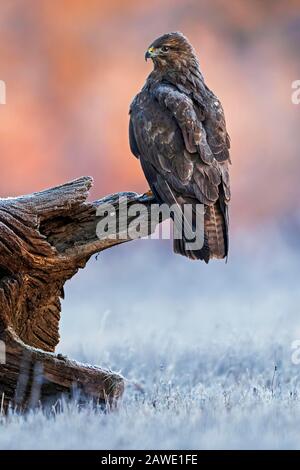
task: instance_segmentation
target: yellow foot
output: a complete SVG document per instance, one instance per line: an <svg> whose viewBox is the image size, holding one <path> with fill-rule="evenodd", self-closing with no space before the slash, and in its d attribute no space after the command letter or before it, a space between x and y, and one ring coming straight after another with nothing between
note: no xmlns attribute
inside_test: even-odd
<svg viewBox="0 0 300 470"><path fill-rule="evenodd" d="M153 193L150 189L144 194L149 197L153 197Z"/></svg>

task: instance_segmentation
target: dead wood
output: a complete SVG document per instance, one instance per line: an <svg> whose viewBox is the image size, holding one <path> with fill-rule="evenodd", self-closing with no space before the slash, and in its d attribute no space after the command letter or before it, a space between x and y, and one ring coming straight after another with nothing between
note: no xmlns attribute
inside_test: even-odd
<svg viewBox="0 0 300 470"><path fill-rule="evenodd" d="M97 367L87 366L64 358L54 353L59 340L59 325L61 309L61 299L63 295L65 282L74 276L79 268L83 268L92 255L115 245L131 239L127 232L128 221L119 221L114 239L104 236L99 239L96 232L97 223L102 219L96 213L99 207L103 208L110 204L114 206L118 221L119 199L126 196L129 206L135 203L141 203L148 209L141 219L142 233L151 233L149 209L154 199L148 195L141 196L134 193L125 193L117 194L92 202L87 202L88 193L93 181L88 176L76 180L58 187L26 196L14 198L0 199L0 339L6 350L5 363L0 365L0 392L5 404L10 402L22 407L35 404L40 401L44 401L64 393L70 394L75 386L85 394L101 401L114 401L122 395L124 382L120 375Z"/></svg>

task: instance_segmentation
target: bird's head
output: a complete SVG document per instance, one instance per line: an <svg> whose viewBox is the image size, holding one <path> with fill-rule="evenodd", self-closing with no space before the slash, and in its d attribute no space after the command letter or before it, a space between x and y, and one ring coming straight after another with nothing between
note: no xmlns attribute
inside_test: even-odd
<svg viewBox="0 0 300 470"><path fill-rule="evenodd" d="M164 69L180 69L182 65L187 66L191 60L198 62L193 48L185 36L179 32L172 32L163 35L155 40L148 48L145 54L145 60L152 59L155 68Z"/></svg>

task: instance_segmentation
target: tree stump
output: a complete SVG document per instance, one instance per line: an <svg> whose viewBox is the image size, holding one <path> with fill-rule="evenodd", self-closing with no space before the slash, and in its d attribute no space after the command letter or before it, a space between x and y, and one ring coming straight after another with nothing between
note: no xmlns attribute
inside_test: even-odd
<svg viewBox="0 0 300 470"><path fill-rule="evenodd" d="M135 203L142 203L148 209L141 221L145 235L151 231L149 222L152 197L148 195L139 196L135 193L124 193L116 194L94 202L87 202L88 193L92 183L92 178L84 177L58 187L29 195L15 198L0 199L0 363L0 399L4 408L10 403L22 409L55 399L63 393L70 395L75 387L80 390L83 396L91 397L97 401L113 403L123 394L124 380L120 375L98 367L84 365L55 354L55 348L59 341L59 326L61 307L60 299L64 294L64 284L77 273L79 268L84 268L87 262L92 255L119 243L131 240L120 225L117 230L117 238L104 237L99 239L96 233L97 224L100 219L96 211L109 203L113 205L117 214L119 197L126 196L129 205Z"/></svg>

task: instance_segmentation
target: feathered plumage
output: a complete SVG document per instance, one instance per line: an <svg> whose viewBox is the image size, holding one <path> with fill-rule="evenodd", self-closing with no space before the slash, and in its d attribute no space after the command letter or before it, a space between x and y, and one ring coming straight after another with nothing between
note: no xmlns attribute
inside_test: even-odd
<svg viewBox="0 0 300 470"><path fill-rule="evenodd" d="M190 43L182 34L177 32L167 34L155 40L146 52L146 58L152 58L154 67L143 88L133 101L130 108L130 117L129 134L131 150L136 157L140 159L142 168L153 192L159 201L172 205L175 201L181 207L186 203L194 205L201 203L205 205L204 226L204 246L198 250L188 250L186 246L187 240L174 240L174 251L192 259L203 259L206 263L212 258L225 258L228 253L228 205L230 198L230 189L228 165L230 161L229 151L230 141L226 128L223 109L219 100L205 84L196 55Z"/></svg>

